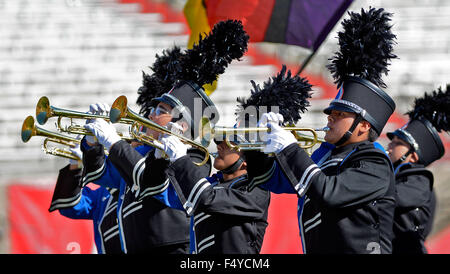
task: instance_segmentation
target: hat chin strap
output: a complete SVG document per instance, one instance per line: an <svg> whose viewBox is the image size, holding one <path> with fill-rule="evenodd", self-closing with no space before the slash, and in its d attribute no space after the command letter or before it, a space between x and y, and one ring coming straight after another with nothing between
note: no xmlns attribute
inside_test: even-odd
<svg viewBox="0 0 450 274"><path fill-rule="evenodd" d="M358 124L363 120L362 116L359 114L358 113L353 123L347 132L343 135L339 141L334 144L336 147L339 146L340 146L350 139L351 135L352 137L353 132Z"/></svg>
<svg viewBox="0 0 450 274"><path fill-rule="evenodd" d="M405 161L408 156L413 152L414 152L414 149L412 148L410 148L405 154L396 161L393 164L394 169L398 167L403 161Z"/></svg>
<svg viewBox="0 0 450 274"><path fill-rule="evenodd" d="M235 163L228 167L220 171L223 173L226 174L232 174L237 171L240 167L241 165L244 161L240 156L239 158Z"/></svg>

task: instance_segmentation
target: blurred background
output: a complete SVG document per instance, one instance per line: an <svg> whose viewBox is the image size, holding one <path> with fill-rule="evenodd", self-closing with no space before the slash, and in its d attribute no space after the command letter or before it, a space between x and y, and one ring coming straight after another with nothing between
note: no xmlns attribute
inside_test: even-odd
<svg viewBox="0 0 450 274"><path fill-rule="evenodd" d="M74 221L60 216L58 212L47 213L58 171L69 162L65 159L45 154L41 149L43 137L34 137L24 144L20 137L22 123L26 116L35 114L35 106L40 97L47 96L52 106L87 112L91 103L104 102L110 104L120 95L126 95L132 109L139 110L136 105L137 91L142 82L142 72L150 73L149 67L163 49L176 45L186 49L192 30L186 18L185 0L0 0L0 242L0 253L95 253L91 221ZM378 142L386 147L387 139L384 133L404 125L408 119L404 114L412 105L414 97L433 90L450 82L450 2L443 0L383 0L373 1L353 0L347 10L358 11L362 8L381 7L392 13L393 31L398 37L394 52L399 58L392 61L389 74L384 80L388 86L385 90L395 99L397 107ZM301 75L308 78L315 87L311 107L297 125L308 127L323 127L327 122L322 110L337 93L326 66L337 47L336 34L340 27L339 20L324 36L323 42L309 47L259 41L251 42L248 52L240 62L233 62L217 82L217 87L210 96L221 113L220 125L232 126L235 121L236 97L249 96L251 87L250 80L261 84L280 69L283 63L295 73L307 61ZM297 198L292 195L273 195L269 215L269 225L262 253L301 253L296 214ZM430 167L435 177L434 185L438 201L433 229L427 241L429 253L450 253L450 136L442 134L447 152L445 156ZM225 2L244 10L243 2L231 0ZM54 130L53 120L41 127ZM196 21L201 17L190 14Z"/></svg>

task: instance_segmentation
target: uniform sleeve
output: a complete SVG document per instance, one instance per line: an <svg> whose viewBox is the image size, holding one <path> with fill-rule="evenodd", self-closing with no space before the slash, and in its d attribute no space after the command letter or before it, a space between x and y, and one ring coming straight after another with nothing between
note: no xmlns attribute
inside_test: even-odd
<svg viewBox="0 0 450 274"><path fill-rule="evenodd" d="M248 192L247 187L240 187L224 188L219 185L215 186L209 185L200 195L197 208L194 210L211 214L211 213L224 215L240 217L252 219L261 219L266 212L269 205L270 197L270 193L267 191L257 187Z"/></svg>
<svg viewBox="0 0 450 274"><path fill-rule="evenodd" d="M304 150L293 144L284 149L283 151L276 155L277 161L284 173L299 196L302 197L308 190L308 196L322 202L323 205L329 207L347 207L370 201L385 194L389 189L389 185L393 178L392 170L387 162L379 157L369 157L351 162L355 164L342 169L339 174L332 176L325 175Z"/></svg>
<svg viewBox="0 0 450 274"><path fill-rule="evenodd" d="M251 166L252 173L250 187L253 188L257 186L261 188L277 194L295 194L296 192L293 186L283 172L279 165L274 159L276 158L271 158L265 154L260 152L250 151L252 152L246 153L247 160L247 164ZM311 158L316 164L328 156L330 152L335 146L325 142L312 154Z"/></svg>
<svg viewBox="0 0 450 274"><path fill-rule="evenodd" d="M431 192L430 181L427 176L419 175L409 175L406 181L396 181L396 190L397 194L396 199L398 207L407 208L413 208L420 207L424 205L428 202Z"/></svg>
<svg viewBox="0 0 450 274"><path fill-rule="evenodd" d="M81 169L71 170L69 165L60 170L58 176L51 202L49 209L49 213L57 209L71 207L79 202L81 198L81 188L80 184L82 175Z"/></svg>
<svg viewBox="0 0 450 274"><path fill-rule="evenodd" d="M169 181L172 185L176 193L183 208L189 216L192 215L194 209L197 205L197 203L201 194L207 187L211 185L209 181L205 178L210 175L211 167L211 160L209 159L207 163L201 166L194 165L195 162L201 162L204 158L203 154L197 150L188 150L187 155L182 157L169 165L167 169L167 174L169 178Z"/></svg>
<svg viewBox="0 0 450 274"><path fill-rule="evenodd" d="M290 183L284 175L283 177L282 171L276 163L274 157L269 157L268 155L258 151L246 151L244 153L247 164L248 177L250 182L249 185L249 189L251 190L257 187L264 189L277 194L284 193L296 193Z"/></svg>
<svg viewBox="0 0 450 274"><path fill-rule="evenodd" d="M97 206L98 200L98 195L101 194L99 190L92 190L88 187L84 187L79 202L73 206L68 208L59 209L60 214L66 217L73 219L88 219L93 220L93 214Z"/></svg>
<svg viewBox="0 0 450 274"><path fill-rule="evenodd" d="M167 188L163 191L153 195L151 196L161 202L168 207L174 208L175 209L184 210L184 209L176 192L172 184L169 184Z"/></svg>
<svg viewBox="0 0 450 274"><path fill-rule="evenodd" d="M105 154L103 146L99 144L92 146L88 146L86 142L84 137L82 141L81 149L83 153L83 169L82 186L84 186L91 182L101 186L120 189L120 180L121 178L119 173L112 163Z"/></svg>
<svg viewBox="0 0 450 274"><path fill-rule="evenodd" d="M155 159L152 153L146 157L142 155L124 140L121 140L113 145L110 151L109 159L117 169L121 176L136 194L136 198L142 198L149 195L154 195L165 190L168 186L169 182L165 171L170 162L164 159Z"/></svg>

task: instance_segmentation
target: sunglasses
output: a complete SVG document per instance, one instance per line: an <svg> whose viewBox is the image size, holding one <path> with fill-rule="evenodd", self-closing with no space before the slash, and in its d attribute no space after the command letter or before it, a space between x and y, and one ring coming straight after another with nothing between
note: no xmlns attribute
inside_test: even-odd
<svg viewBox="0 0 450 274"><path fill-rule="evenodd" d="M150 115L158 116L161 115L166 114L170 114L171 112L160 106L155 107L157 108L151 107L150 110Z"/></svg>

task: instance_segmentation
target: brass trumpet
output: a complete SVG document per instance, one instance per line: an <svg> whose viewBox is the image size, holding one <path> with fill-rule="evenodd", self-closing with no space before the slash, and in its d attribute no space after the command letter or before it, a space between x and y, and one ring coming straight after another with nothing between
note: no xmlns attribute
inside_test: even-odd
<svg viewBox="0 0 450 274"><path fill-rule="evenodd" d="M109 121L109 117L105 115L101 115L93 114L70 110L55 107L50 105L49 99L45 95L39 99L39 100L36 106L36 116L37 120L40 125L44 125L50 117L58 117L57 121L56 126L59 131L68 133L72 134L89 135L93 135L93 133L85 129L82 125L78 125L73 123L73 119L95 119L100 118ZM61 124L62 118L69 118L71 121L71 125L65 127ZM131 125L135 122L128 119L124 119L120 122L122 123ZM133 140L132 138L125 136L121 132L117 133L124 139L129 141Z"/></svg>
<svg viewBox="0 0 450 274"><path fill-rule="evenodd" d="M257 127L237 128L225 127L211 126L210 122L205 120L203 123L201 136L202 146L208 147L212 139L216 136L225 136L224 140L229 147L238 151L247 150L263 150L266 143L262 141L239 142L238 144L232 144L227 136L250 133L270 133L271 129L270 127ZM328 131L329 127L319 128L317 129L289 126L282 128L285 130L291 131L297 140L297 144L304 149L310 149L317 144L325 141L317 136L317 132L324 131ZM299 132L310 132L312 136L305 134Z"/></svg>
<svg viewBox="0 0 450 274"><path fill-rule="evenodd" d="M162 149L162 147L156 139L141 132L138 132L137 129L141 126L151 129L160 133L165 134L172 135L178 138L185 144L187 144L197 148L205 153L205 157L201 163L194 163L199 166L204 165L208 161L209 157L209 153L207 149L201 145L181 135L176 134L172 132L168 129L146 118L141 116L130 109L127 105L127 97L122 95L117 98L112 105L110 112L110 122L115 123L120 122L126 119L133 121L132 129L130 133L134 138L141 142L154 147L158 149Z"/></svg>
<svg viewBox="0 0 450 274"><path fill-rule="evenodd" d="M74 138L53 132L37 127L35 124L34 118L32 116L28 116L24 121L22 126L21 137L24 143L28 142L32 136L41 136L46 137L43 144L42 149L48 154L54 155L76 160L80 160L77 156L73 154L70 150L56 147L48 148L48 143L52 142L68 146L73 148L77 146L81 142Z"/></svg>

